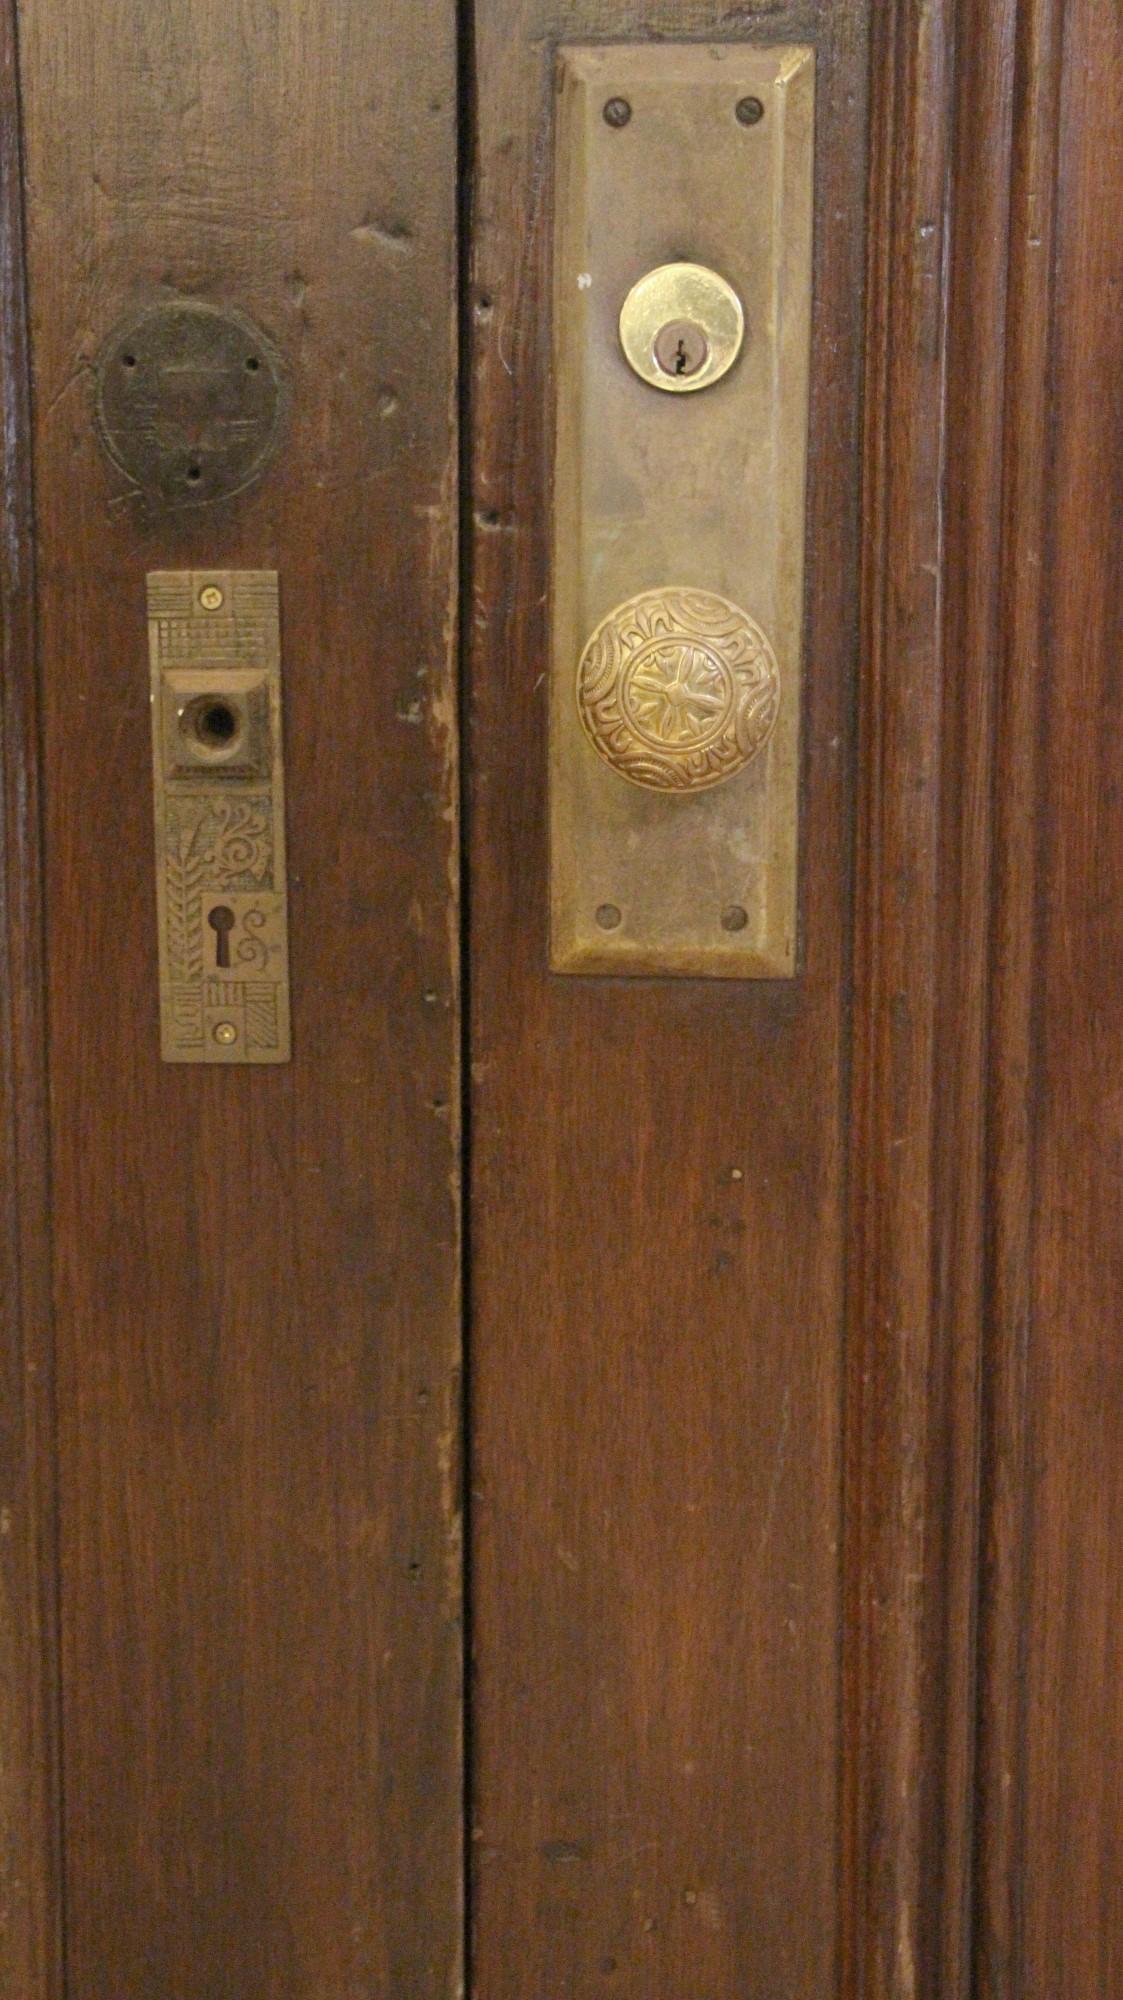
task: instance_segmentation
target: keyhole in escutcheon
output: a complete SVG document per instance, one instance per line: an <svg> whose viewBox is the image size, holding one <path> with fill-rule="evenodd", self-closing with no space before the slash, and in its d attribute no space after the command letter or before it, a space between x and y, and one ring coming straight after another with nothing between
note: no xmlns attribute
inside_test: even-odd
<svg viewBox="0 0 1123 2000"><path fill-rule="evenodd" d="M217 969L228 969L230 965L230 952L229 935L236 921L233 911L228 906L216 906L209 912L208 921L216 935L215 954L215 961Z"/></svg>

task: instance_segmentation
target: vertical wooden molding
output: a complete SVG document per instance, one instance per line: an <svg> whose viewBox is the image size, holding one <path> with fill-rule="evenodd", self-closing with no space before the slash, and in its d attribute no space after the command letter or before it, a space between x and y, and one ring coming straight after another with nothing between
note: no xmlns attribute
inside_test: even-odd
<svg viewBox="0 0 1123 2000"><path fill-rule="evenodd" d="M990 1218L988 1327L983 1376L982 1592L980 1605L977 1902L974 1975L977 2000L1020 2000L1024 1993L1022 1841L1024 1798L1023 1656L1027 1633L1026 1566L1030 1539L1027 1374L1032 1315L1034 992L1037 984L1040 749L1052 476L1051 352L1063 0L1021 0L1018 6L1008 312L1007 423L1002 473L1001 626L994 795L994 910L990 1034L988 1204Z"/></svg>
<svg viewBox="0 0 1123 2000"><path fill-rule="evenodd" d="M14 0L7 0L0 14L0 500L0 946L0 1486L0 1992L14 2000L58 2000L63 1988L57 1788L57 1643L55 1603L54 1415L48 1235L49 1214L38 750L38 721L29 378L23 240L21 135Z"/></svg>
<svg viewBox="0 0 1123 2000"><path fill-rule="evenodd" d="M1000 616L997 575L1014 0L979 14L946 1L888 9L874 46L866 410L867 431L859 761L848 1434L846 1740L844 1780L843 1991L849 2000L967 2000L970 1964L980 1357L983 1321L986 1014L993 696Z"/></svg>
<svg viewBox="0 0 1123 2000"><path fill-rule="evenodd" d="M947 257L953 7L945 1L922 10L903 3L887 11L874 51L866 398L867 420L856 898L849 1385L847 1447L847 1724L844 1755L843 1990L849 2000L912 2000L931 1992L934 1798L938 1731L933 1711L933 1617L942 1583L932 1542L932 1470L940 1450L943 1411L933 1399L938 1333L932 1296L935 997L939 831L939 739L943 623L941 502L946 435Z"/></svg>

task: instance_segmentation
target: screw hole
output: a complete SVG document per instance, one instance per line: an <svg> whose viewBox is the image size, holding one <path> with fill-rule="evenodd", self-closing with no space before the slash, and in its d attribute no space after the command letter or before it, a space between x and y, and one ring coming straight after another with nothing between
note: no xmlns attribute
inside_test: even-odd
<svg viewBox="0 0 1123 2000"><path fill-rule="evenodd" d="M188 481L192 483L196 483L201 479L202 473L201 467L198 463L194 462L188 465L186 475Z"/></svg>
<svg viewBox="0 0 1123 2000"><path fill-rule="evenodd" d="M127 369L132 369L136 367L137 363L137 357L131 351L123 354L121 358L123 366Z"/></svg>
<svg viewBox="0 0 1123 2000"><path fill-rule="evenodd" d="M247 357L245 365L247 370L251 372L257 372L260 368L261 363L258 357L252 355Z"/></svg>

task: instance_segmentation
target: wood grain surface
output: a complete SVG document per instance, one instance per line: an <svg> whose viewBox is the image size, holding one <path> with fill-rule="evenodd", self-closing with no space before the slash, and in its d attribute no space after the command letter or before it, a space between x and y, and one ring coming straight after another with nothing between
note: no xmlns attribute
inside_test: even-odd
<svg viewBox="0 0 1123 2000"><path fill-rule="evenodd" d="M997 690L988 1128L989 1308L983 1371L982 1508L980 1545L978 1815L974 1970L979 2000L1011 2000L1022 1993L1024 1919L1032 1885L1027 1882L1023 1847L1025 1714L1021 1698L1029 1638L1025 1612L1027 1500L1031 1441L1027 1367L1033 1306L1033 1149L1035 1066L1039 757L1048 660L1053 451L1051 354L1056 298L1056 213L1063 0L1023 0L1016 13L1004 450L1002 456L999 674Z"/></svg>
<svg viewBox="0 0 1123 2000"><path fill-rule="evenodd" d="M460 1844L457 1301L456 782L450 647L455 597L455 16L446 0L309 8L294 0L25 0L20 12L34 386L47 899L58 1443L67 1992L86 2000L342 2000L360 1994L450 1995L458 1978ZM285 670L295 1060L281 1070L189 1071L159 1062L145 613L145 571L214 564L279 570ZM225 507L162 511L132 493L94 439L91 369L105 335L133 307L181 295L237 305L275 340L292 381L292 417L281 455L262 483Z"/></svg>
<svg viewBox="0 0 1123 2000"><path fill-rule="evenodd" d="M14 1L0 8L0 581L0 1994L35 2000L61 2000L63 1967L59 1881L62 1833L58 1787L58 1663L53 1366L50 1260L50 1187L46 1095L39 717L36 650L36 594L23 213L23 177Z"/></svg>
<svg viewBox="0 0 1123 2000"><path fill-rule="evenodd" d="M1018 161L1012 231L1010 430L1005 484L1006 592L999 756L992 1159L994 1234L992 1336L988 1355L978 1991L987 2000L1077 2000L1123 1987L1123 1839L1118 1776L1123 1747L1119 1536L1123 1522L1123 1386L1120 1369L1123 1098L1118 1075L1123 1016L1123 933L1114 882L1123 833L1119 763L1119 498L1123 476L1123 340L1117 308L1123 258L1115 216L1123 159L1117 109L1123 78L1123 21L1091 0L1026 0L1021 10L1017 78Z"/></svg>
<svg viewBox="0 0 1123 2000"><path fill-rule="evenodd" d="M477 2000L1102 2000L1123 1989L1118 781L1122 22L1095 0L15 0L0 5L0 1995L2 2000L451 2000L461 1987L462 1584L457 589L464 613L468 871L471 1988ZM717 36L815 44L819 60L799 972L795 981L556 978L546 970L552 148L557 43ZM294 1063L275 1070L185 1070L160 1064L152 859L145 572L179 566L277 567L281 581L294 998ZM200 296L248 312L278 346L292 388L282 453L233 503L179 512L140 499L94 438L91 373L103 338L127 311ZM470 257L463 277L463 457L457 434L457 203Z"/></svg>
<svg viewBox="0 0 1123 2000"><path fill-rule="evenodd" d="M930 7L894 6L879 14L875 40L866 365L862 663L858 762L859 820L849 1268L844 1933L843 1993L875 2000L950 2000L969 1991L972 1891L980 1355L984 1322L984 1185L992 746L998 626L1012 9L970 10L946 0Z"/></svg>
<svg viewBox="0 0 1123 2000"><path fill-rule="evenodd" d="M802 976L790 982L720 983L558 978L547 975L545 830L551 161L554 42L714 32L713 7L486 0L476 9L477 173L471 274L473 550L468 759L471 771L473 1708L476 1991L488 2000L609 1993L627 2000L826 1995L836 1984L843 1276L842 1205L851 798L851 691L856 635L857 368L861 326L865 52L861 6L736 8L721 33L817 45L819 102L817 318L811 439Z"/></svg>

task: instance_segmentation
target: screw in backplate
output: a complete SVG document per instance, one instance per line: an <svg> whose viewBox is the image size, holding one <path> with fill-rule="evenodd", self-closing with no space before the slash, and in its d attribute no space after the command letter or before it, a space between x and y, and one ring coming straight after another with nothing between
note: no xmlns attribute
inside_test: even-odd
<svg viewBox="0 0 1123 2000"><path fill-rule="evenodd" d="M229 1046L235 1043L237 1039L237 1030L233 1023L227 1022L220 1022L213 1028L213 1039L222 1046Z"/></svg>
<svg viewBox="0 0 1123 2000"><path fill-rule="evenodd" d="M603 112L605 122L614 129L620 129L627 125L632 115L632 107L626 98L615 96L606 101Z"/></svg>
<svg viewBox="0 0 1123 2000"><path fill-rule="evenodd" d="M216 585L203 587L199 596L199 602L202 608L209 611L217 610L223 605L224 599L223 591Z"/></svg>
<svg viewBox="0 0 1123 2000"><path fill-rule="evenodd" d="M762 101L754 96L746 96L739 100L736 106L736 117L741 124L748 127L758 124L764 118L764 106Z"/></svg>

